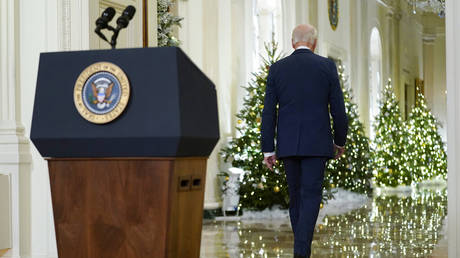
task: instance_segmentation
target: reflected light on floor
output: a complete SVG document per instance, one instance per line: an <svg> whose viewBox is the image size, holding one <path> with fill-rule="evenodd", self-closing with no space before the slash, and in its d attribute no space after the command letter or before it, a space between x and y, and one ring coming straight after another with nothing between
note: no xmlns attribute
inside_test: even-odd
<svg viewBox="0 0 460 258"><path fill-rule="evenodd" d="M443 237L440 232L447 215L447 190L443 188L425 188L404 194L381 193L373 197L371 201L364 206L346 214L334 216L326 216L321 224L317 226L312 247L312 257L432 257L433 251ZM217 221L209 220L203 222L201 257L292 257L293 237L288 219L258 221L251 220L239 221Z"/></svg>

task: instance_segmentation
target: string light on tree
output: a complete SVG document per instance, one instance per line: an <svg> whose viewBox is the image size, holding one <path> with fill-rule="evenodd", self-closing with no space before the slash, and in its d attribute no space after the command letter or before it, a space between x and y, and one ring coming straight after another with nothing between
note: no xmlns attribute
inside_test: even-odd
<svg viewBox="0 0 460 258"><path fill-rule="evenodd" d="M447 156L444 148L444 144L438 130L439 123L428 108L423 94L419 93L417 96L416 106L411 110L407 124L409 132L409 143L407 146L407 153L409 156L410 169L415 181L419 182L431 179L438 176L444 179L447 179Z"/></svg>
<svg viewBox="0 0 460 258"><path fill-rule="evenodd" d="M345 106L348 118L349 126L347 137L346 150L345 154L340 159L329 161L325 175L325 180L329 182L332 187L341 187L345 189L360 193L369 194L372 192L371 185L372 172L370 158L370 148L369 139L365 136L363 124L360 121L357 106L353 100L353 94L351 89L347 84L348 80L344 72L344 67L341 65L338 66L338 73L344 96Z"/></svg>
<svg viewBox="0 0 460 258"><path fill-rule="evenodd" d="M406 152L405 147L408 143L408 131L402 120L399 105L393 90L390 78L383 91L382 100L380 104L380 111L375 121L374 127L376 134L373 144L374 152L374 171L375 181L377 185L393 186L404 185L410 185L412 182L411 170L409 166L409 156Z"/></svg>

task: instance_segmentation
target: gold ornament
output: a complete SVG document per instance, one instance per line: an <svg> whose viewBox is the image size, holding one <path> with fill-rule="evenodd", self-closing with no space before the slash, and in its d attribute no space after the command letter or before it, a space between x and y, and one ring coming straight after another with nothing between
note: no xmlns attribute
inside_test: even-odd
<svg viewBox="0 0 460 258"><path fill-rule="evenodd" d="M275 186L274 188L274 192L278 193L280 191L280 187L279 186Z"/></svg>
<svg viewBox="0 0 460 258"><path fill-rule="evenodd" d="M227 175L225 178L225 181L229 181L229 177Z"/></svg>
<svg viewBox="0 0 460 258"><path fill-rule="evenodd" d="M241 119L237 121L238 124L242 124L243 121Z"/></svg>
<svg viewBox="0 0 460 258"><path fill-rule="evenodd" d="M324 208L323 207L323 203L320 204L320 209Z"/></svg>

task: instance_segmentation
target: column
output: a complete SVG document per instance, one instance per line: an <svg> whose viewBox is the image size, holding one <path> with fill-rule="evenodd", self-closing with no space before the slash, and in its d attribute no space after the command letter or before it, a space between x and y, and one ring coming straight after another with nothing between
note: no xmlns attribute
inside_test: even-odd
<svg viewBox="0 0 460 258"><path fill-rule="evenodd" d="M296 11L295 16L295 21L296 25L301 24L310 23L309 18L310 8L311 4L307 1L303 0L296 0L295 11Z"/></svg>
<svg viewBox="0 0 460 258"><path fill-rule="evenodd" d="M282 44L281 44L283 48L281 49L284 53L288 54L293 51L292 46L291 37L292 39L292 31L297 24L296 20L297 12L301 12L303 10L297 8L297 1L293 0L281 0L282 14L282 22L283 30L281 34Z"/></svg>
<svg viewBox="0 0 460 258"><path fill-rule="evenodd" d="M229 12L231 12L230 3L227 1L203 0L203 12L204 14L202 26L203 34L203 70L210 78L216 86L218 102L221 141L220 140L211 154L208 161L207 168L205 196L205 209L218 209L220 206L220 198L221 192L217 175L220 171L220 157L219 153L223 142L222 136L228 127L228 118L229 112L227 105L228 97L227 97L229 81L224 73L230 71L226 65L228 61L228 55L231 54L230 38L228 38L231 30L228 26L230 25L229 17Z"/></svg>
<svg viewBox="0 0 460 258"><path fill-rule="evenodd" d="M318 5L318 0L308 0L309 9L308 10L308 23L314 26L318 29L320 34L321 34L321 32L322 28L319 28L319 23L318 12L319 14Z"/></svg>
<svg viewBox="0 0 460 258"><path fill-rule="evenodd" d="M354 97L357 102L360 116L360 121L364 124L367 135L370 135L369 108L369 67L368 63L369 51L368 47L369 45L369 31L367 21L364 17L367 12L367 1L353 0L350 1L351 25L350 31L351 33L351 42L350 67L346 68L350 70L350 84L353 88Z"/></svg>
<svg viewBox="0 0 460 258"><path fill-rule="evenodd" d="M20 102L20 97L18 91L18 78L17 61L19 54L19 50L17 47L19 43L19 3L15 0L0 0L0 174L4 174L10 176L11 192L11 199L10 210L12 219L11 224L11 249L4 255L7 257L18 257L30 254L30 196L28 195L30 187L30 158L28 141L24 136L24 128L20 122L20 114L19 110Z"/></svg>
<svg viewBox="0 0 460 258"><path fill-rule="evenodd" d="M157 18L157 0L147 0L147 8L147 13L148 17L147 18L148 42L148 46L150 47L154 47L158 45L157 38L157 25L158 27ZM172 7L176 10L177 10L176 7Z"/></svg>
<svg viewBox="0 0 460 258"><path fill-rule="evenodd" d="M382 39L386 42L383 42L383 56L388 56L388 62L384 65L385 70L383 72L384 79L383 80L383 86L386 82L387 78L391 78L393 83L394 88L396 97L400 100L400 104L401 112L404 113L404 103L401 101L404 97L404 85L400 79L400 68L401 58L399 52L400 41L399 32L399 25L401 18L401 12L397 6L391 6L386 16L386 31Z"/></svg>
<svg viewBox="0 0 460 258"><path fill-rule="evenodd" d="M425 88L425 96L429 107L433 107L434 101L434 91L436 86L434 84L434 74L435 70L434 63L434 47L435 43L436 35L432 34L424 34L422 39L423 45L423 76Z"/></svg>
<svg viewBox="0 0 460 258"><path fill-rule="evenodd" d="M227 1L203 0L194 0L182 1L178 1L177 11L179 16L184 17L182 27L179 31L179 38L182 43L181 47L193 61L216 85L219 108L219 116L221 132L221 139L212 153L209 158L207 166L205 197L204 209L218 209L220 206L220 186L218 182L217 175L220 171L220 158L218 154L222 145L223 139L222 135L229 127L227 119L229 112L228 106L225 106L228 98L227 93L229 81L228 77L231 70L226 66L231 50L232 42L230 38L231 32L230 22L228 21L231 10L231 3Z"/></svg>
<svg viewBox="0 0 460 258"><path fill-rule="evenodd" d="M449 257L460 257L460 189L459 191L460 179L459 173L460 167L460 101L460 49L457 48L460 44L460 35L457 30L460 26L460 17L456 14L460 13L460 2L455 0L446 0L446 47L447 97L447 109L448 123L447 127L448 149L448 221L448 251Z"/></svg>
<svg viewBox="0 0 460 258"><path fill-rule="evenodd" d="M442 125L439 131L442 137L443 141L447 142L447 136L446 132L447 122L447 116L446 112L447 108L446 97L447 99L446 82L446 72L445 68L446 62L446 47L445 32L444 28L440 28L436 34L436 38L434 48L434 82L435 88L433 92L433 104L432 111Z"/></svg>

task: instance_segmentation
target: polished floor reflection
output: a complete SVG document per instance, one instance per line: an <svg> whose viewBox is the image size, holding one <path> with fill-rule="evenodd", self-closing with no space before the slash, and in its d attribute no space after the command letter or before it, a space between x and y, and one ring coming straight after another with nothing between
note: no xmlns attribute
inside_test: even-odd
<svg viewBox="0 0 460 258"><path fill-rule="evenodd" d="M447 252L436 250L433 256L433 250L438 249L440 240L444 237L441 232L447 213L447 190L438 186L403 192L390 192L378 193L364 206L345 214L325 217L322 223L317 226L312 248L312 257L443 257ZM282 219L259 220L219 221L209 220L204 222L203 228L201 257L292 257L293 238L288 218Z"/></svg>

